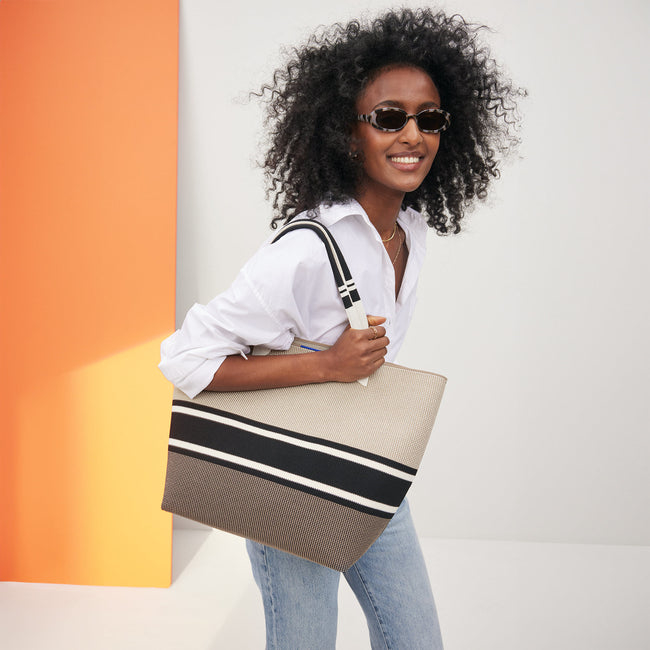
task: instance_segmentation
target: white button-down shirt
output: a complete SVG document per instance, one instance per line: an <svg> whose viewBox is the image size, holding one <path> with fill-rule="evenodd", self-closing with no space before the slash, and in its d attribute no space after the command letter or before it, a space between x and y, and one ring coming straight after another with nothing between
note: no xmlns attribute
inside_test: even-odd
<svg viewBox="0 0 650 650"><path fill-rule="evenodd" d="M160 369L167 378L192 398L206 387L225 358L234 354L249 354L251 346L262 345L272 349L286 350L296 336L332 346L349 323L334 280L324 244L312 231L297 229L271 245L272 236L246 264L229 289L205 305L195 304L189 311L181 328L162 343ZM386 359L393 362L403 342L415 306L417 281L425 257L427 224L420 214L411 209L399 212L398 221L405 233L409 256L399 295L396 301L394 268L377 231L358 202L320 206L316 219L330 230L346 259L367 313L387 318L385 325L390 342Z"/></svg>

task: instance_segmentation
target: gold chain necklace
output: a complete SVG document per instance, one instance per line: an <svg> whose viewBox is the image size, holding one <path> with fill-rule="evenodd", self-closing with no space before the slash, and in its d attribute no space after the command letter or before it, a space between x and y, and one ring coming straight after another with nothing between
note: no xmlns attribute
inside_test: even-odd
<svg viewBox="0 0 650 650"><path fill-rule="evenodd" d="M394 257L391 261L393 266L394 266L401 252L403 244L403 240L400 231L400 234L398 238L399 242L399 246L398 247L397 252Z"/></svg>
<svg viewBox="0 0 650 650"><path fill-rule="evenodd" d="M395 222L394 228L392 233L390 237L387 239L381 239L382 243L387 243L391 241L394 238L397 231L397 222Z"/></svg>

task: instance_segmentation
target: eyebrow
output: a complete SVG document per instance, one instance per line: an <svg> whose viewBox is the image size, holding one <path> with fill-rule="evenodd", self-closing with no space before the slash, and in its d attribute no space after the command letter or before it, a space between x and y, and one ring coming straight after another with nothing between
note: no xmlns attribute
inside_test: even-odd
<svg viewBox="0 0 650 650"><path fill-rule="evenodd" d="M395 100L385 100L375 105L372 110L385 106L403 108L403 103ZM440 108L440 105L434 101L428 101L422 103L418 105L417 111L423 110L427 108Z"/></svg>

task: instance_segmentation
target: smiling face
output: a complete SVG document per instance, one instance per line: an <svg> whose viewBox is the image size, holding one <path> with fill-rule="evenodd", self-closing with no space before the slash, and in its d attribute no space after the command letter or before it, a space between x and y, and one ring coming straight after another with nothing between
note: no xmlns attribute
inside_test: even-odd
<svg viewBox="0 0 650 650"><path fill-rule="evenodd" d="M354 149L362 154L363 164L363 176L359 185L356 198L360 200L364 198L402 200L404 193L416 190L429 172L439 147L440 133L423 133L418 129L415 119L410 119L401 131L391 132L382 131L367 123L356 123L353 129ZM357 100L356 109L359 114L368 114L380 107L399 107L411 115L428 108L440 108L440 96L431 78L422 69L406 66L388 68L379 72L361 93Z"/></svg>

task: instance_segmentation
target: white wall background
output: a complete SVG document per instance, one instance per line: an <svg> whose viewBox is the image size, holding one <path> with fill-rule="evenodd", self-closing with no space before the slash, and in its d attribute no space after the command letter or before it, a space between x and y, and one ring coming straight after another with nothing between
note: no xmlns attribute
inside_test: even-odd
<svg viewBox="0 0 650 650"><path fill-rule="evenodd" d="M449 239L430 234L428 259L420 285L420 303L399 362L440 372L450 380L428 452L410 499L421 534L439 537L650 545L649 304L648 115L647 33L650 28L650 4L645 0L544 2L457 0L436 5L494 28L486 37L495 55L531 95L521 104L525 118L521 158L506 166L488 204L479 206L468 218L464 234ZM301 42L315 27L391 6L353 0L224 3L213 0L181 0L177 311L178 323L194 301L205 302L225 287L267 234L270 209L264 198L261 172L254 167L263 126L260 108L245 97L267 79L280 60L280 48Z"/></svg>

